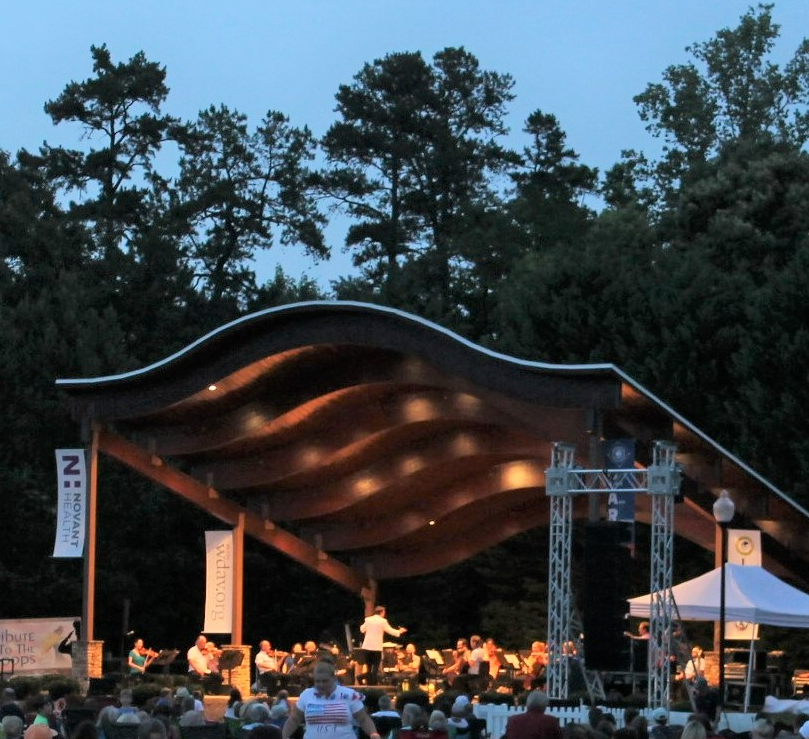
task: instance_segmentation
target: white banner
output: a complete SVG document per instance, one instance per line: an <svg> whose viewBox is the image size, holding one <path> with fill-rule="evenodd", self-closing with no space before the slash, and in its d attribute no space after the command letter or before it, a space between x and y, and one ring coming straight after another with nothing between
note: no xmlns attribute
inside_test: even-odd
<svg viewBox="0 0 809 739"><path fill-rule="evenodd" d="M755 566L762 566L761 534L759 530L728 529L728 540L727 563ZM757 624L745 622L725 622L725 639L746 641L757 640L759 630Z"/></svg>
<svg viewBox="0 0 809 739"><path fill-rule="evenodd" d="M72 668L71 654L58 650L62 643L67 650L69 643L75 640L73 625L79 619L74 618L52 618L5 620L0 621L0 657L13 659L14 673L33 673L44 674L56 672L63 672Z"/></svg>
<svg viewBox="0 0 809 739"><path fill-rule="evenodd" d="M230 634L232 630L233 590L233 531L205 531L206 553L206 589L205 614L203 631L216 634Z"/></svg>
<svg viewBox="0 0 809 739"><path fill-rule="evenodd" d="M87 510L87 479L84 449L56 449L58 497L56 530L53 557L82 557L85 538L85 529Z"/></svg>
<svg viewBox="0 0 809 739"><path fill-rule="evenodd" d="M762 566L761 533L759 530L750 530L728 529L728 542L727 562L733 564Z"/></svg>
<svg viewBox="0 0 809 739"><path fill-rule="evenodd" d="M748 642L759 638L759 629L757 624L746 622L732 622L726 622L725 627L725 640L739 640Z"/></svg>

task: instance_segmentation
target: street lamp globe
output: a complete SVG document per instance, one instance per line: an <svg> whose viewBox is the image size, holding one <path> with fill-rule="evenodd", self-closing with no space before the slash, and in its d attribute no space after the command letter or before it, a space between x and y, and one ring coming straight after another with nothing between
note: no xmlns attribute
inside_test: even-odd
<svg viewBox="0 0 809 739"><path fill-rule="evenodd" d="M735 510L735 505L733 501L729 496L728 491L723 489L713 505L713 514L715 519L720 525L729 523L733 518Z"/></svg>

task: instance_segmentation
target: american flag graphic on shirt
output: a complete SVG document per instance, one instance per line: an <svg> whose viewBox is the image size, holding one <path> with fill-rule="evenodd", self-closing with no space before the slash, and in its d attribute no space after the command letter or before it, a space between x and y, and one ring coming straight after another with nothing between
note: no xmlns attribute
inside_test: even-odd
<svg viewBox="0 0 809 739"><path fill-rule="evenodd" d="M353 701L362 700L362 696L353 691L349 696L344 695L340 696L338 690L327 698L319 694L314 696L321 700L309 702L305 709L305 721L307 725L342 724L349 724L353 721L349 703L345 700Z"/></svg>

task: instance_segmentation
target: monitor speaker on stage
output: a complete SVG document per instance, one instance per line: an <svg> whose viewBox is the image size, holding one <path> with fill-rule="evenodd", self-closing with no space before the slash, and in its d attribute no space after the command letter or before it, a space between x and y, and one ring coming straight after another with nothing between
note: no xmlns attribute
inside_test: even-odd
<svg viewBox="0 0 809 739"><path fill-rule="evenodd" d="M593 522L585 526L584 589L581 600L586 664L589 669L609 671L625 671L630 669L630 654L628 641L623 632L627 630L626 614L628 607L627 601L631 594L631 555L628 545L631 541L631 523L613 522Z"/></svg>

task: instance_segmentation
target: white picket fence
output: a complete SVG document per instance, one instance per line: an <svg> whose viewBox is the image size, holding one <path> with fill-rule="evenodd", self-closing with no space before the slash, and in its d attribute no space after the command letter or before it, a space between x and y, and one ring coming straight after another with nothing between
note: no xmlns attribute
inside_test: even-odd
<svg viewBox="0 0 809 739"><path fill-rule="evenodd" d="M525 708L493 704L474 704L474 710L475 716L486 720L488 736L492 739L499 739L505 733L506 723L510 716L523 712ZM576 707L549 707L545 712L558 718L562 726L572 723L588 724L588 718L589 706L580 705ZM729 728L733 731L739 733L749 731L755 718L755 713L724 713L718 729ZM618 727L624 727L624 708L602 707L603 711L614 716ZM671 712L669 716L669 723L673 725L685 725L689 714L684 712ZM640 712L651 722L652 709L641 709Z"/></svg>

